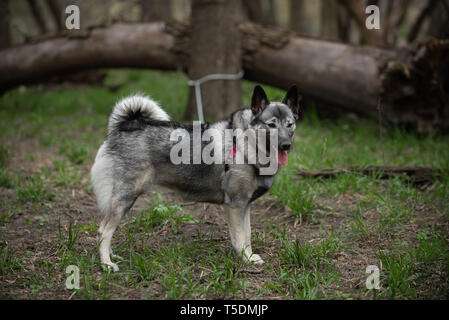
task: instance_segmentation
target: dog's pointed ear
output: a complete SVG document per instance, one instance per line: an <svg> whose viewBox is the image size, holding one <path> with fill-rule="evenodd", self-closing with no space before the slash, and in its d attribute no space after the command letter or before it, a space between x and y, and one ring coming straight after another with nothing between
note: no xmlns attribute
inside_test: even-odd
<svg viewBox="0 0 449 320"><path fill-rule="evenodd" d="M299 116L299 107L298 90L296 85L292 85L287 92L285 97L282 102L283 103L287 105L291 110L296 120L298 120Z"/></svg>
<svg viewBox="0 0 449 320"><path fill-rule="evenodd" d="M256 115L262 110L270 103L265 92L261 86L257 85L254 89L251 102L251 108L253 115Z"/></svg>

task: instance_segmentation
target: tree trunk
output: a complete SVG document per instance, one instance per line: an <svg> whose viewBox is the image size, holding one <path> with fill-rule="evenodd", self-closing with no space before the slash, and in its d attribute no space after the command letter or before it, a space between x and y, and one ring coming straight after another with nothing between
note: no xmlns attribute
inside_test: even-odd
<svg viewBox="0 0 449 320"><path fill-rule="evenodd" d="M62 37L50 38L41 42L27 44L10 48L0 52L0 92L17 85L36 82L44 80L51 76L73 73L85 69L115 67L138 67L168 70L178 69L178 56L172 50L174 43L174 37L165 32L165 23L152 23L139 25L123 24L116 24L106 28L93 29L87 33L83 32L77 33L68 32L69 37Z"/></svg>
<svg viewBox="0 0 449 320"><path fill-rule="evenodd" d="M340 39L339 16L339 3L334 0L322 0L322 28L321 39L327 40L336 41Z"/></svg>
<svg viewBox="0 0 449 320"><path fill-rule="evenodd" d="M10 16L9 5L9 1L0 1L0 10L2 13L0 16L0 28L3 32L0 32L0 50L9 47L11 43L10 28Z"/></svg>
<svg viewBox="0 0 449 320"><path fill-rule="evenodd" d="M338 23L339 29L339 41L347 43L350 42L351 30L352 23L351 22L350 16L346 9L340 5L339 8L339 25Z"/></svg>
<svg viewBox="0 0 449 320"><path fill-rule="evenodd" d="M361 44L379 46L383 44L382 37L382 31L374 29L372 30L367 29L365 23L367 16L365 12L366 7L364 1L358 0L338 0L341 5L344 6L350 15L356 23L360 32L361 38Z"/></svg>
<svg viewBox="0 0 449 320"><path fill-rule="evenodd" d="M268 29L248 22L240 24L242 55L241 59L246 79L286 89L293 83L297 84L302 96L315 100L319 108L325 106L334 110L343 110L375 118L382 117L382 123L403 125L420 132L449 131L449 40L434 40L421 44L417 44L401 51L367 47L356 47L333 42L295 37L287 31ZM193 68L192 60L198 59L197 51L210 53L209 47L189 50L191 46L188 26L177 24L152 23L136 25L120 24L92 30L88 33L69 38L59 37L36 43L13 47L0 51L0 89L5 90L17 85L40 81L51 75L60 74L91 68L133 67L175 70ZM240 106L240 100L232 104L225 92L231 90L228 86L239 81L212 81L202 86L205 110L219 110L220 115L214 113L211 117L226 115ZM195 80L208 73L222 72L237 73L240 67L232 69L208 69L193 75L194 69L189 70L189 77ZM212 94L216 100L206 103L210 96L205 85L221 83ZM227 101L223 110L209 107L217 107L223 100ZM211 64L209 55L202 62L209 68ZM228 48L223 47L222 51L233 49L240 52L239 47ZM228 66L220 60L212 60L213 64L220 61L220 66ZM239 84L235 88L239 95ZM197 109L191 106L192 113ZM217 47L223 44L215 43Z"/></svg>
<svg viewBox="0 0 449 320"><path fill-rule="evenodd" d="M276 10L277 10L275 5L274 0L267 0L267 9L265 12L265 24L268 26L276 26Z"/></svg>
<svg viewBox="0 0 449 320"><path fill-rule="evenodd" d="M45 21L38 7L37 1L35 0L27 0L29 6L37 26L40 30L40 32L44 34L48 31L46 26Z"/></svg>
<svg viewBox="0 0 449 320"><path fill-rule="evenodd" d="M290 29L299 35L305 35L307 30L306 29L306 7L305 0L291 0L290 3Z"/></svg>
<svg viewBox="0 0 449 320"><path fill-rule="evenodd" d="M441 39L445 39L449 38L449 2L445 1L440 1L436 9L432 11L431 18L429 28L427 31L427 36Z"/></svg>
<svg viewBox="0 0 449 320"><path fill-rule="evenodd" d="M432 41L399 51L389 50L371 47L357 47L325 41L295 37L288 39L283 47L277 47L282 42L279 35L268 38L269 34L261 32L262 45L258 46L253 45L244 52L244 65L247 79L268 84L282 88L286 88L293 83L297 84L301 94L317 102L318 106L339 110L344 110L366 115L375 118L382 116L382 123L399 124L419 132L432 132L437 128L447 132L449 128L449 48L449 40ZM249 39L243 38L243 44L248 43Z"/></svg>
<svg viewBox="0 0 449 320"><path fill-rule="evenodd" d="M253 22L260 24L264 24L264 16L263 11L262 4L261 0L242 0L243 2L243 8L245 12L248 19Z"/></svg>
<svg viewBox="0 0 449 320"><path fill-rule="evenodd" d="M421 28L425 20L428 16L432 14L438 3L438 0L429 0L428 4L426 5L418 16L412 27L407 39L410 43L416 40L421 30Z"/></svg>
<svg viewBox="0 0 449 320"><path fill-rule="evenodd" d="M385 16L383 25L383 29L384 29L382 33L383 41L385 47L389 47L390 45L391 30L392 24L392 19L394 6L394 2L392 1L388 1L386 5Z"/></svg>
<svg viewBox="0 0 449 320"><path fill-rule="evenodd" d="M52 15L56 25L57 26L57 30L60 31L63 29L62 18L63 12L64 12L59 1L57 0L52 0L48 1L50 11Z"/></svg>
<svg viewBox="0 0 449 320"><path fill-rule="evenodd" d="M142 22L169 21L172 17L172 11L171 13L172 7L171 0L141 0Z"/></svg>
<svg viewBox="0 0 449 320"><path fill-rule="evenodd" d="M394 30L392 36L391 34L392 40L392 47L395 47L397 43L397 40L399 36L399 32L401 29L401 27L404 22L410 7L411 0L401 0L399 4L398 13L397 17L394 22L394 25L392 29Z"/></svg>
<svg viewBox="0 0 449 320"><path fill-rule="evenodd" d="M241 0L194 0L192 4L192 25L189 55L188 74L190 79L197 80L209 74L238 74L241 69L241 52L240 33L238 26L241 19ZM213 80L201 84L201 92L203 111L206 117L212 119L220 119L241 106L241 95L240 80ZM185 118L192 120L197 112L197 106L194 87L191 87L189 105L186 110Z"/></svg>
<svg viewBox="0 0 449 320"><path fill-rule="evenodd" d="M276 26L276 9L273 0L242 0L242 6L245 12L248 19L252 22L267 26ZM294 0L299 1L301 0Z"/></svg>

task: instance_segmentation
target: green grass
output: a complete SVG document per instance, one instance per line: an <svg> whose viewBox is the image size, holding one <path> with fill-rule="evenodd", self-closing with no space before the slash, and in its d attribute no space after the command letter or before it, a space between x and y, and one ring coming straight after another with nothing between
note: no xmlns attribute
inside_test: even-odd
<svg viewBox="0 0 449 320"><path fill-rule="evenodd" d="M167 226L170 227L174 234L179 233L180 229L179 225L183 223L196 223L197 221L190 215L183 212L182 208L178 205L171 205L164 203L161 195L156 193L157 199L148 209L141 211L136 217L135 216L129 224L135 228L133 231L147 232Z"/></svg>
<svg viewBox="0 0 449 320"><path fill-rule="evenodd" d="M383 281L387 285L382 294L387 298L393 299L398 298L410 298L414 299L421 298L433 298L436 294L434 285L442 283L447 293L448 287L447 281L449 274L449 244L447 240L439 234L432 232L426 232L418 234L418 244L415 246L403 243L387 252L380 251L378 257L382 262L385 275Z"/></svg>
<svg viewBox="0 0 449 320"><path fill-rule="evenodd" d="M298 240L292 240L284 232L276 233L281 245L281 249L277 251L280 259L280 264L274 267L279 277L277 281L268 284L268 288L277 293L281 294L284 298L297 299L319 299L325 297L325 292L333 285L338 284L340 277L339 273L335 266L333 260L339 253L343 249L340 245L340 239L334 234L328 234L328 237L319 244L311 244L307 242L302 243Z"/></svg>
<svg viewBox="0 0 449 320"><path fill-rule="evenodd" d="M39 202L50 201L55 198L55 194L46 190L45 187L44 182L40 176L32 176L22 182L21 186L16 189L16 197L17 201L22 202Z"/></svg>
<svg viewBox="0 0 449 320"><path fill-rule="evenodd" d="M318 118L313 106L308 108L303 121L298 123L294 146L287 164L276 178L273 188L263 199L270 210L260 209L253 222L253 250L266 261L261 275L244 264L234 253L229 242L220 239L226 230L225 226L207 227L194 211L153 194L154 201L128 216L114 236L113 247L121 271L116 274L102 271L95 239L98 227L98 217L90 216L95 210L89 178L89 169L106 134L108 117L116 101L132 93L148 94L158 101L175 120L181 120L188 98L187 78L182 73L132 70L115 70L108 73L105 87L56 88L52 89L25 88L9 91L0 98L0 230L0 293L14 297L49 298L49 292L58 298L67 298L72 293L64 288L65 268L69 265L79 266L81 274L81 288L75 292L75 298L84 299L140 298L157 299L204 299L238 298L334 299L383 298L388 299L447 298L449 270L448 244L449 216L449 176L447 172L427 190L419 190L402 178L381 180L378 175L366 176L353 173L342 174L332 179L301 178L294 173L298 171L354 165L407 165L434 166L449 170L449 138L445 136L418 136L398 128L387 130L380 136L377 122L364 119L323 120ZM381 290L373 292L364 288L365 264L378 263L381 270ZM15 233L21 230L37 242L32 249L22 250ZM249 104L254 83L242 81L243 105ZM282 100L285 91L265 86L269 99ZM79 220L89 213L89 222ZM114 93L107 86L119 87Z"/></svg>
<svg viewBox="0 0 449 320"><path fill-rule="evenodd" d="M8 163L8 150L1 145L0 146L0 168L2 168L2 169L6 167Z"/></svg>
<svg viewBox="0 0 449 320"><path fill-rule="evenodd" d="M14 186L14 182L12 179L8 174L5 169L1 168L0 169L0 187L8 188L12 188Z"/></svg>
<svg viewBox="0 0 449 320"><path fill-rule="evenodd" d="M14 271L14 270L19 269L22 267L21 261L19 258L15 257L10 248L8 244L4 241L3 240L0 244L0 275L4 275Z"/></svg>
<svg viewBox="0 0 449 320"><path fill-rule="evenodd" d="M0 144L0 187L8 188L12 188L14 184L11 178L8 174L6 170L6 168L8 164L8 150Z"/></svg>

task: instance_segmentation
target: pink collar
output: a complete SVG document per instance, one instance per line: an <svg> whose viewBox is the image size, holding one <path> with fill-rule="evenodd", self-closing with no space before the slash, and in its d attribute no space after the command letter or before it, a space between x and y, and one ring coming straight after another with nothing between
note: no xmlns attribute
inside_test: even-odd
<svg viewBox="0 0 449 320"><path fill-rule="evenodd" d="M235 157L236 153L236 145L233 145L232 151L231 151L229 155L228 160L227 162L230 163L232 163L232 161Z"/></svg>

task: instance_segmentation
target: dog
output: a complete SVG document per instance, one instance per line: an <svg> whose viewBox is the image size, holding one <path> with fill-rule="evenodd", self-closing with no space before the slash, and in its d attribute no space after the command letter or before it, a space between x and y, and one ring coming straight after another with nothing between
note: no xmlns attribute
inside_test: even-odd
<svg viewBox="0 0 449 320"><path fill-rule="evenodd" d="M173 148L180 141L174 141L173 134L180 130L189 134L195 131L194 124L188 125L171 121L169 116L156 102L145 96L135 95L123 99L116 104L109 118L107 138L98 151L91 172L91 180L99 209L103 216L99 229L99 251L102 265L115 271L119 270L117 264L112 262L111 240L114 232L119 224L121 219L132 207L138 197L151 191L153 185L160 185L179 191L190 200L224 205L232 245L236 252L244 261L259 264L265 263L260 256L251 251L250 204L270 189L281 166L286 164L293 142L296 125L300 111L297 88L295 84L287 92L282 102L270 102L261 86L254 87L250 108L241 109L234 112L228 119L212 123L201 124L198 128L203 133L211 129L221 134L228 130L252 130L256 133L262 132L266 145L276 143L268 152L272 160L274 154L277 166L276 170L268 174L260 174L267 166L257 161L250 163L235 163L236 153L243 148L243 159L249 158L260 146L257 141L248 147L248 139L242 142L234 136L220 139L214 139L209 143L216 148L216 154L222 161L207 164L203 161L195 163L173 163ZM191 151L190 160L196 155L195 147L186 150ZM191 143L194 138L190 137L185 140Z"/></svg>

